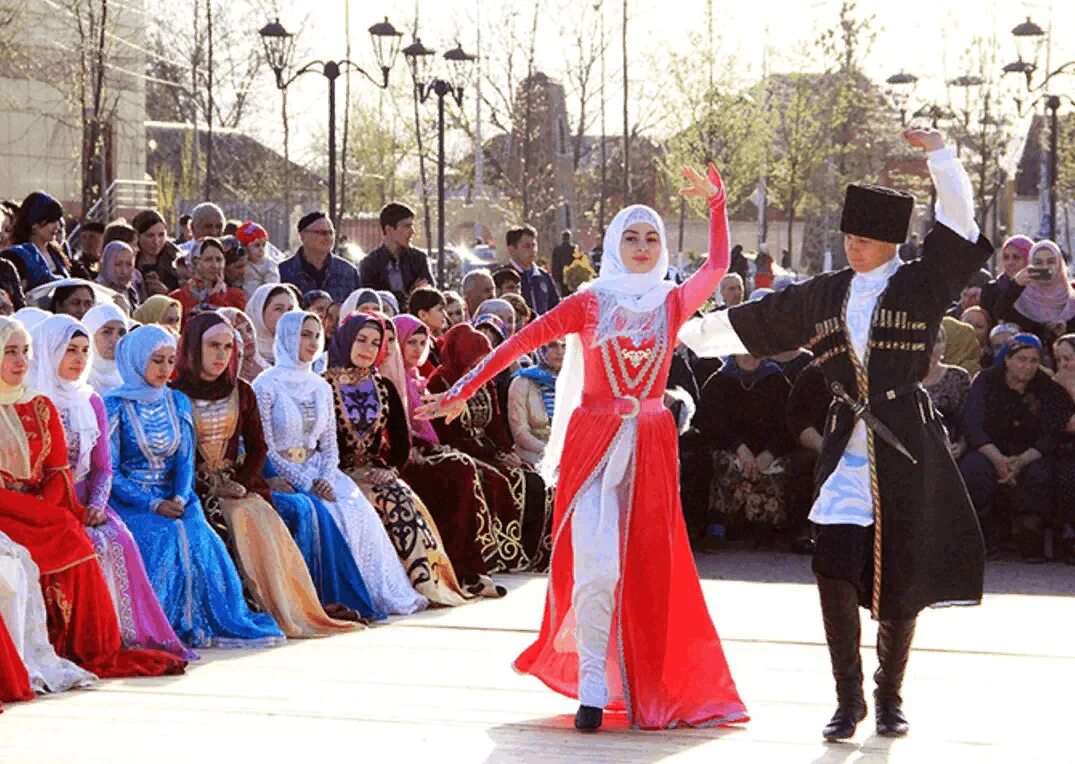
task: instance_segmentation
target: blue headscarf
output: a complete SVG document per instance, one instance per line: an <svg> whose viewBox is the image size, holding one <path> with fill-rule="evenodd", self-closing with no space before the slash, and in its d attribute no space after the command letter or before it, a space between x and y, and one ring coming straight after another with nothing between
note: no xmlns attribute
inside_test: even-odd
<svg viewBox="0 0 1075 764"><path fill-rule="evenodd" d="M145 403L157 402L169 391L167 386L155 387L146 380L144 374L149 361L153 354L164 346L176 350L177 341L174 335L159 325L149 324L137 328L122 338L116 346L115 357L117 368L123 380L123 385L111 392L109 396Z"/></svg>
<svg viewBox="0 0 1075 764"><path fill-rule="evenodd" d="M534 356L537 363L531 366L520 369L514 373L512 377L521 377L532 381L538 385L544 407L550 421L554 415L555 405L555 394L557 375L547 364L544 348L534 351Z"/></svg>
<svg viewBox="0 0 1075 764"><path fill-rule="evenodd" d="M1021 332L1014 335L998 349L994 358L994 366L997 367L1003 366L1007 356L1025 349L1036 349L1039 353L1039 355L1043 354L1043 344L1039 338L1033 334L1025 332Z"/></svg>

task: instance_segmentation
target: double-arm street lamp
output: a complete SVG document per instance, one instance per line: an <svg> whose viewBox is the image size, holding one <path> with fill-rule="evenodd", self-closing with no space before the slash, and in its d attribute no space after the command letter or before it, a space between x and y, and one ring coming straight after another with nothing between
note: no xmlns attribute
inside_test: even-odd
<svg viewBox="0 0 1075 764"><path fill-rule="evenodd" d="M1027 93L1032 94L1031 108L1040 101L1044 102L1049 122L1048 177L1045 186L1048 190L1048 201L1049 215L1048 226L1049 238L1055 240L1057 228L1056 197L1058 157L1057 152L1058 120L1057 112L1061 103L1061 97L1044 92L1054 77L1075 70L1075 60L1064 63L1052 71L1046 71L1041 81L1035 85L1034 80L1038 70L1037 61L1042 47L1046 40L1046 31L1027 17L1025 21L1019 24L1011 30L1017 48L1017 60L1004 66L1002 71L1006 74L1022 74L1025 78ZM1022 99L1017 99L1017 105L1022 112Z"/></svg>
<svg viewBox="0 0 1075 764"><path fill-rule="evenodd" d="M477 57L467 53L458 45L442 55L450 72L450 80L434 76L433 69L435 51L424 46L418 38L402 51L409 65L414 86L419 99L423 104L435 94L438 104L438 172L437 179L438 241L437 280L440 288L446 288L445 235L445 98L450 95L458 106L462 106L464 91L469 82L473 63Z"/></svg>
<svg viewBox="0 0 1075 764"><path fill-rule="evenodd" d="M399 51L402 35L387 19L371 26L369 30L377 63L380 69L380 78L373 77L360 66L349 60L317 60L309 62L290 74L296 36L287 30L277 18L259 30L266 58L274 74L277 88L284 92L300 76L317 71L328 80L328 168L329 216L334 224L338 223L336 148L336 81L343 72L350 70L361 74L378 87L386 89L389 83L389 74Z"/></svg>

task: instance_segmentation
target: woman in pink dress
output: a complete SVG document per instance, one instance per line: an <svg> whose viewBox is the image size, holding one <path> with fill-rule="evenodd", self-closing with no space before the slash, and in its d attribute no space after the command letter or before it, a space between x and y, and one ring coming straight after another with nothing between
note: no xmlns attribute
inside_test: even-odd
<svg viewBox="0 0 1075 764"><path fill-rule="evenodd" d="M53 402L63 422L76 497L86 510L84 530L93 544L117 614L123 645L128 648L147 648L165 651L186 660L196 659L197 655L183 646L170 625L148 580L140 552L126 525L108 505L112 482L112 461L108 437L108 424L103 400L86 382L90 370L91 333L85 325L70 316L57 315L43 321L32 330L34 353L27 385Z"/></svg>
<svg viewBox="0 0 1075 764"><path fill-rule="evenodd" d="M682 517L678 489L677 429L671 413L663 406L664 386L680 326L704 303L726 271L729 253L725 198L719 174L711 166L708 181L695 171L683 170L692 185L684 194L708 197L710 214L710 254L703 266L681 287L666 279L669 263L663 222L652 209L638 204L619 211L606 232L599 278L505 342L456 383L448 393L423 407L422 416L459 416L468 397L516 359L560 337L568 336L564 366L558 379L554 421L544 469L558 471L551 570L542 627L537 641L516 660L516 669L537 677L551 688L581 702L574 726L592 732L602 723L602 709L625 710L631 727L649 729L718 725L747 721L747 714L735 686L702 593Z"/></svg>

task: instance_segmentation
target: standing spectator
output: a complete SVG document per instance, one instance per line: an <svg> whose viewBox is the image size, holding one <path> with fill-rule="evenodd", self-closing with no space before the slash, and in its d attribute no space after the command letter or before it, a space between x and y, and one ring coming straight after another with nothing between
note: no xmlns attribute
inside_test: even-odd
<svg viewBox="0 0 1075 764"><path fill-rule="evenodd" d="M208 237L216 238L222 236L225 223L225 216L220 207L211 202L202 202L194 207L191 213L190 226L191 238L182 244L181 251L190 252L194 244Z"/></svg>
<svg viewBox="0 0 1075 764"><path fill-rule="evenodd" d="M578 291L582 285L596 278L597 274L586 255L576 247L573 261L564 269L563 278L565 291L561 294L565 297Z"/></svg>
<svg viewBox="0 0 1075 764"><path fill-rule="evenodd" d="M63 208L57 200L44 192L36 191L29 194L20 205L14 220L11 235L13 244L11 248L3 252L3 256L14 264L27 291L47 282L71 276L69 265L61 250L55 245L54 240L62 226Z"/></svg>
<svg viewBox="0 0 1075 764"><path fill-rule="evenodd" d="M504 267L493 273L493 279L496 290L496 297L502 297L507 293L521 295L522 291L522 278L519 273L514 268Z"/></svg>
<svg viewBox="0 0 1075 764"><path fill-rule="evenodd" d="M551 274L535 264L538 244L536 230L527 224L507 230L506 241L510 267L519 274L522 282L521 294L536 314L540 316L552 309L559 303L560 297Z"/></svg>
<svg viewBox="0 0 1075 764"><path fill-rule="evenodd" d="M330 293L335 301L342 302L352 292L361 286L358 270L349 262L332 254L335 237L335 230L332 222L322 211L314 211L301 218L297 226L302 244L295 255L279 264L280 281L294 285L300 295L315 289L321 289Z"/></svg>
<svg viewBox="0 0 1075 764"><path fill-rule="evenodd" d="M995 553L1008 525L998 506L999 495L1002 491L1010 502L1021 554L1029 562L1044 561L1042 532L1046 518L1051 512L1053 477L1052 460L1057 440L1068 420L1063 393L1041 369L1042 344L1034 334L1020 333L1012 337L1005 347L1001 363L980 373L971 385L964 411L964 424L968 451L959 464L972 501L981 519L988 549Z"/></svg>
<svg viewBox="0 0 1075 764"><path fill-rule="evenodd" d="M1000 275L983 286L979 300L980 306L986 310L990 316L996 318L998 300L1013 288L1013 279L1027 266L1031 248L1034 244L1033 240L1026 236L1016 235L1006 240L1001 250L1001 260L1003 271Z"/></svg>
<svg viewBox="0 0 1075 764"><path fill-rule="evenodd" d="M763 242L759 244L759 250L755 258L755 266L754 289L768 289L772 287L773 280L774 276L773 271L773 259L769 252L769 248L767 242Z"/></svg>
<svg viewBox="0 0 1075 764"><path fill-rule="evenodd" d="M561 242L553 249L551 261L553 279L562 294L570 293L565 284L564 277L564 270L573 263L578 247L572 240L572 231L564 230L561 237Z"/></svg>
<svg viewBox="0 0 1075 764"><path fill-rule="evenodd" d="M72 272L76 277L91 281L96 279L100 262L103 243L104 226L100 221L87 220L80 225L78 235L79 251L73 256Z"/></svg>
<svg viewBox="0 0 1075 764"><path fill-rule="evenodd" d="M729 274L738 274L744 286L748 283L750 268L749 262L743 254L743 246L738 244L732 247L730 255L730 261L728 271Z"/></svg>
<svg viewBox="0 0 1075 764"><path fill-rule="evenodd" d="M165 294L180 287L175 261L179 253L178 248L167 239L167 225L162 215L157 210L147 209L136 214L131 224L137 234L135 265L142 276L146 295Z"/></svg>
<svg viewBox="0 0 1075 764"><path fill-rule="evenodd" d="M466 309L467 318L476 318L479 306L486 301L495 298L495 284L489 271L484 269L477 269L466 274L462 281L462 291ZM453 321L453 325L458 322Z"/></svg>
<svg viewBox="0 0 1075 764"><path fill-rule="evenodd" d="M189 214L182 214L177 221L176 239L176 243L180 245L189 241L193 238L192 227L191 229L192 216Z"/></svg>
<svg viewBox="0 0 1075 764"><path fill-rule="evenodd" d="M242 310L246 308L246 299L242 290L228 286L224 280L225 262L225 250L219 239L208 237L197 242L196 247L190 259L193 275L191 281L184 287L169 294L182 305L182 317L184 322L196 314L195 307L233 307Z"/></svg>
<svg viewBox="0 0 1075 764"><path fill-rule="evenodd" d="M1013 279L1013 286L997 299L997 320L1014 322L1024 330L1037 336L1049 349L1057 338L1065 334L1075 332L1075 295L1067 275L1064 259L1057 244L1049 240L1041 240L1032 247L1029 257L1029 266L1018 273Z"/></svg>
<svg viewBox="0 0 1075 764"><path fill-rule="evenodd" d="M720 300L720 304L717 308L729 308L737 306L743 302L745 289L743 278L737 273L728 273L721 280L718 286L718 292Z"/></svg>
<svg viewBox="0 0 1075 764"><path fill-rule="evenodd" d="M966 368L958 364L946 363L949 342L948 325L942 322L933 350L929 369L923 380L923 385L929 394L934 407L941 417L948 435L950 450L954 459L959 460L967 449L963 432L963 413L972 377Z"/></svg>
<svg viewBox="0 0 1075 764"><path fill-rule="evenodd" d="M516 332L521 330L533 320L535 316L530 307L520 295L516 294L508 293L501 298L512 306L514 313L514 331Z"/></svg>
<svg viewBox="0 0 1075 764"><path fill-rule="evenodd" d="M907 262L921 257L921 245L918 233L911 233L908 241L898 247L898 254L901 260Z"/></svg>
<svg viewBox="0 0 1075 764"><path fill-rule="evenodd" d="M280 282L280 274L278 266L271 258L267 256L268 234L265 228L252 221L246 221L237 229L236 236L246 253L247 257L243 288L248 300L257 288L264 284Z"/></svg>
<svg viewBox="0 0 1075 764"><path fill-rule="evenodd" d="M451 290L444 291L445 304L444 309L447 320L447 328L464 322L468 319L467 310L467 305L461 294Z"/></svg>
<svg viewBox="0 0 1075 764"><path fill-rule="evenodd" d="M1062 540L1064 561L1070 565L1075 565L1075 523L1075 503L1072 499L1075 494L1075 334L1062 336L1055 344L1053 354L1058 369L1052 380L1064 390L1067 399L1066 420L1055 451L1055 503L1058 521L1057 538Z"/></svg>
<svg viewBox="0 0 1075 764"><path fill-rule="evenodd" d="M382 232L383 244L366 255L360 263L361 283L368 288L392 292L401 308L406 308L406 297L416 288L433 285L433 280L429 270L427 257L422 251L410 246L415 230L415 212L408 207L395 201L383 206L379 214L379 222Z"/></svg>

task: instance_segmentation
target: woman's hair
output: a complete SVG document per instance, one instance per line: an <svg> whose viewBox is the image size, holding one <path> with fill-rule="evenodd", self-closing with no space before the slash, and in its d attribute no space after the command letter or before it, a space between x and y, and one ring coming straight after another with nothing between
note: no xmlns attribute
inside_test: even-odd
<svg viewBox="0 0 1075 764"><path fill-rule="evenodd" d="M49 311L52 313L60 313L62 304L69 298L79 290L86 290L90 292L92 298L97 299L91 287L85 284L75 284L56 288L53 293L49 303Z"/></svg>
<svg viewBox="0 0 1075 764"><path fill-rule="evenodd" d="M1075 333L1070 333L1060 336L1054 343L1054 347L1062 343L1067 345L1072 351L1075 351Z"/></svg>
<svg viewBox="0 0 1075 764"><path fill-rule="evenodd" d="M138 234L144 234L157 223L166 225L164 218L157 210L149 209L145 209L136 214L132 221L132 225Z"/></svg>
<svg viewBox="0 0 1075 764"><path fill-rule="evenodd" d="M119 241L125 243L133 248L137 242L138 231L123 220L118 220L108 224L105 229L102 244L106 245L114 241Z"/></svg>
<svg viewBox="0 0 1075 764"><path fill-rule="evenodd" d="M408 299L408 311L416 315L418 311L428 311L439 305L445 305L446 301L445 295L436 289L429 287L420 287L412 292Z"/></svg>
<svg viewBox="0 0 1075 764"><path fill-rule="evenodd" d="M190 258L193 260L199 258L205 253L206 249L213 248L217 249L226 259L227 251L221 240L214 237L205 237L196 248L197 254Z"/></svg>
<svg viewBox="0 0 1075 764"><path fill-rule="evenodd" d="M13 243L18 244L29 242L34 224L60 222L63 217L63 207L55 198L41 191L34 191L29 194L18 208L13 224L12 233Z"/></svg>

